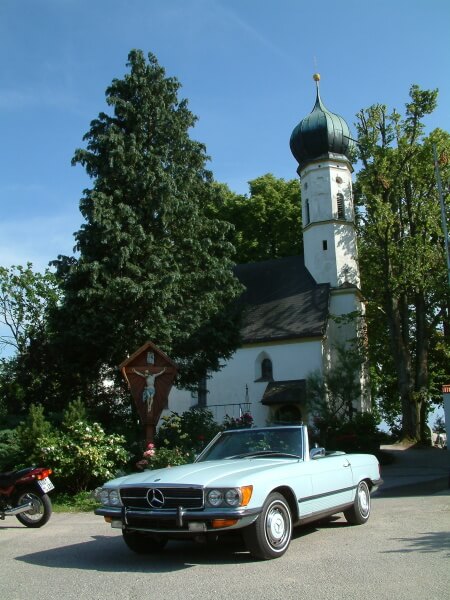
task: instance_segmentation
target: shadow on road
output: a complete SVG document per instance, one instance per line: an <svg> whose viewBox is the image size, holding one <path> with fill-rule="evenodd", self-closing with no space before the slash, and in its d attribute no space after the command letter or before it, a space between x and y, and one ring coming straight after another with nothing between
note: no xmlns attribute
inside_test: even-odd
<svg viewBox="0 0 450 600"><path fill-rule="evenodd" d="M166 549L156 554L140 555L132 553L125 545L121 537L95 536L89 541L51 549L34 553L17 556L16 560L35 565L55 568L92 570L102 572L138 572L163 573L186 569L201 564L235 564L237 557L240 562L253 562L254 560L246 551L240 540L223 541L213 546L188 542L169 541Z"/></svg>
<svg viewBox="0 0 450 600"><path fill-rule="evenodd" d="M415 552L427 553L444 552L450 558L450 536L448 531L444 531L442 532L428 532L421 534L421 537L411 538L394 538L395 540L400 542L406 546L399 549L386 551L386 553L401 553L405 554Z"/></svg>
<svg viewBox="0 0 450 600"><path fill-rule="evenodd" d="M128 549L120 536L100 536L94 536L88 541L17 556L15 560L34 565L46 567L66 569L81 569L105 572L165 573L184 570L197 565L214 565L259 562L248 553L240 537L221 538L219 542L206 544L196 543L192 541L170 541L165 549L156 554L142 555L135 554ZM293 543L300 537L305 537L317 531L317 527L308 527L295 528L292 539ZM326 521L320 526L329 526L330 521Z"/></svg>

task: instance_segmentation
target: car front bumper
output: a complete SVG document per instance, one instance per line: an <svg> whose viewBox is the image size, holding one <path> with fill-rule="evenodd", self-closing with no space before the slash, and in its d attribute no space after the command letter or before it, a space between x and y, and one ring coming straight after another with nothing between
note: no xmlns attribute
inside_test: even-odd
<svg viewBox="0 0 450 600"><path fill-rule="evenodd" d="M173 534L190 536L199 533L218 533L222 529L238 529L248 526L256 520L262 509L258 508L249 509L243 508L222 510L218 509L191 510L180 507L168 510L140 510L123 507L113 507L103 506L95 509L95 514L103 517L110 523L112 527L130 530L141 531L163 534Z"/></svg>

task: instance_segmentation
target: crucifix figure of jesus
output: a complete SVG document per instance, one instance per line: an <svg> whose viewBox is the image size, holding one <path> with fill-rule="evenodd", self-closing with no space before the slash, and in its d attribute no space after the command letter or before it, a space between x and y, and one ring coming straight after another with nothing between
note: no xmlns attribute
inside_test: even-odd
<svg viewBox="0 0 450 600"><path fill-rule="evenodd" d="M148 370L141 372L133 368L133 372L138 375L145 379L145 386L142 395L142 399L145 404L147 404L147 409L150 413L152 406L153 402L155 393L155 379L166 371L165 367L158 372L152 373Z"/></svg>

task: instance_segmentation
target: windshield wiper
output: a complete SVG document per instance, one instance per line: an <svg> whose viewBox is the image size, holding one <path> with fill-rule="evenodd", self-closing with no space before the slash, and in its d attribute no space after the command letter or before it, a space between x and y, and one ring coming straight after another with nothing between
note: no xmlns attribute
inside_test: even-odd
<svg viewBox="0 0 450 600"><path fill-rule="evenodd" d="M259 457L272 456L270 457L276 456L293 458L300 459L301 457L295 454L278 451L266 450L260 450L262 451L257 451L239 454L231 456L226 457L226 459L235 459L253 457Z"/></svg>

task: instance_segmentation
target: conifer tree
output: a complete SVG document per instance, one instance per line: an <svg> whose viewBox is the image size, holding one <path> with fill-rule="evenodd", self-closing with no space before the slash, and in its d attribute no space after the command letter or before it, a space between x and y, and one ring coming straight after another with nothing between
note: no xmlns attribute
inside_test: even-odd
<svg viewBox="0 0 450 600"><path fill-rule="evenodd" d="M60 351L68 370L72 369L75 378L93 378L105 366L114 367L146 341L151 340L180 364L180 384L194 385L206 371L219 369L219 360L229 357L238 344L238 316L233 303L242 288L232 274L230 225L210 215L209 207L220 202L221 187L214 184L212 175L206 168L207 157L204 145L190 138L189 131L197 121L184 100L177 99L180 84L176 78L168 77L153 55L149 53L147 61L142 51L132 50L128 58L129 72L121 79L114 79L106 91L106 100L113 114L100 113L84 137L86 148L76 150L72 164L83 166L92 180L92 187L84 191L79 206L85 221L76 235L75 257L60 256L55 263L65 294L64 303L54 315L54 327Z"/></svg>

